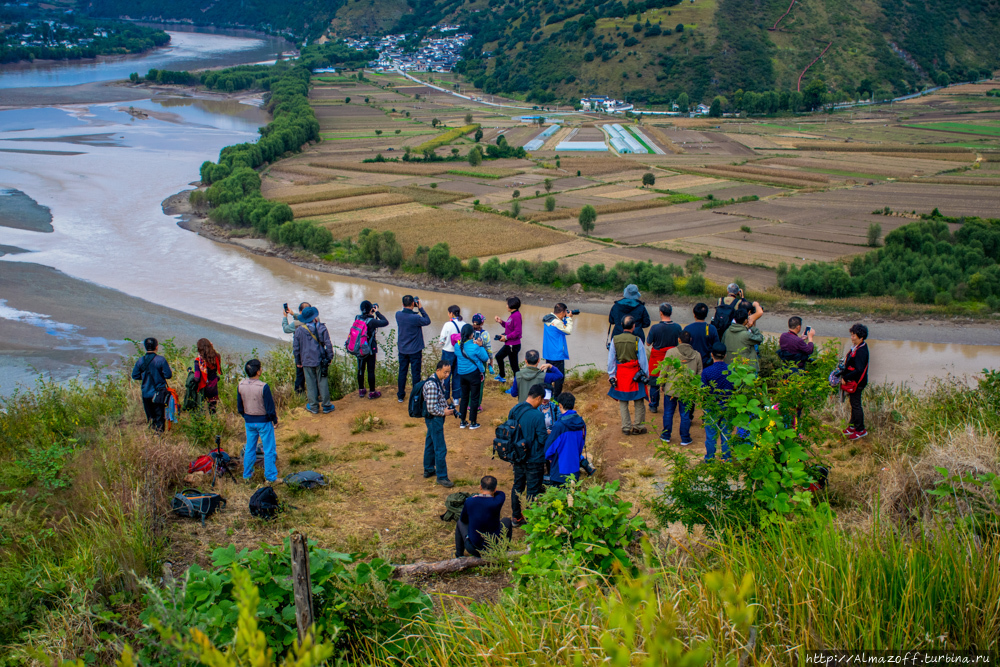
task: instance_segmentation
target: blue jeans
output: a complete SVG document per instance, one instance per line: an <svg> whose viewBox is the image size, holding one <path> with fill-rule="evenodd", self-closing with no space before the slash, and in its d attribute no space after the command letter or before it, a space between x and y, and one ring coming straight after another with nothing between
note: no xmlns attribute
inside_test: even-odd
<svg viewBox="0 0 1000 667"><path fill-rule="evenodd" d="M408 367L410 372L412 383L415 386L420 380L421 376L422 356L422 352L415 353L398 353L399 365L397 384L397 399L404 399L407 397L405 392Z"/></svg>
<svg viewBox="0 0 1000 667"><path fill-rule="evenodd" d="M442 359L451 365L451 372L449 378L442 383L446 399L450 399L457 404L462 395L459 376L457 370L457 356L455 352L442 351Z"/></svg>
<svg viewBox="0 0 1000 667"><path fill-rule="evenodd" d="M663 429L661 433L661 439L670 439L675 411L679 404L680 420L680 436L682 444L690 444L692 441L690 432L690 428L693 417L694 405L686 405L677 398L663 394L664 407L663 418Z"/></svg>
<svg viewBox="0 0 1000 667"><path fill-rule="evenodd" d="M436 474L438 480L447 480L448 476L446 459L447 451L443 429L445 417L426 417L425 421L427 432L425 440L424 460L423 462L425 475Z"/></svg>
<svg viewBox="0 0 1000 667"><path fill-rule="evenodd" d="M730 452L728 444L731 430L728 424L724 421L717 422L707 415L705 416L706 446L706 461L712 460L715 456L716 450L715 446L717 434L721 436L722 460L729 460L730 456Z"/></svg>
<svg viewBox="0 0 1000 667"><path fill-rule="evenodd" d="M264 467L265 477L268 482L273 482L277 480L276 458L276 446L274 426L270 421L262 423L245 423L247 441L244 452L244 470L243 475L244 479L249 479L253 475L256 459L256 451L258 440L260 441L264 452Z"/></svg>

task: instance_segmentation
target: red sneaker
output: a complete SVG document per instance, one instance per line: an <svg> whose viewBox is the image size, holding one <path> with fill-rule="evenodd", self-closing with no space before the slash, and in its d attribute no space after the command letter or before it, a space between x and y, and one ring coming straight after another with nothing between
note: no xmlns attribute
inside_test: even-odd
<svg viewBox="0 0 1000 667"><path fill-rule="evenodd" d="M842 434L849 437L854 433L855 433L855 430L853 426L848 426L847 428L842 431Z"/></svg>
<svg viewBox="0 0 1000 667"><path fill-rule="evenodd" d="M859 439L868 435L867 429L859 431L855 431L847 437L850 440L855 440Z"/></svg>

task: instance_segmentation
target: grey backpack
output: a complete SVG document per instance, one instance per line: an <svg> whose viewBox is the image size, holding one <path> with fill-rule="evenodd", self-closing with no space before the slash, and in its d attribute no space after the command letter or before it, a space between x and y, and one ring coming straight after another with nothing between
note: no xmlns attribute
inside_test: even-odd
<svg viewBox="0 0 1000 667"><path fill-rule="evenodd" d="M320 473L313 471L304 471L293 473L286 476L283 481L286 486L296 486L305 489L311 489L326 485L325 477Z"/></svg>

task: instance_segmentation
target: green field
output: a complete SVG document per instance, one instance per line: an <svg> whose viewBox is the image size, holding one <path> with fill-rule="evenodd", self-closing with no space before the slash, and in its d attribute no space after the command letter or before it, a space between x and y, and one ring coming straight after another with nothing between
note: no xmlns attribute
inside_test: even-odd
<svg viewBox="0 0 1000 667"><path fill-rule="evenodd" d="M988 136L996 136L1000 137L1000 126L988 126L954 122L937 122L935 123L927 123L908 125L904 126L919 129L926 129L966 133L971 134L978 134Z"/></svg>

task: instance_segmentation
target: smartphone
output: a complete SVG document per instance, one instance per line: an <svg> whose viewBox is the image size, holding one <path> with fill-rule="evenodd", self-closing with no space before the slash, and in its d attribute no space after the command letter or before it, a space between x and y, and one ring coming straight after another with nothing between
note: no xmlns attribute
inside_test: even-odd
<svg viewBox="0 0 1000 667"><path fill-rule="evenodd" d="M288 312L288 303L284 303L283 306L283 312L286 313Z"/></svg>
<svg viewBox="0 0 1000 667"><path fill-rule="evenodd" d="M807 326L805 330L805 334L808 335L811 331L811 327Z"/></svg>

